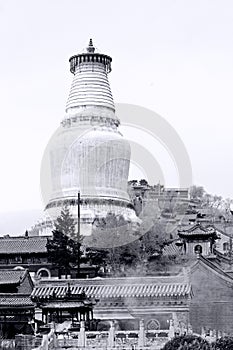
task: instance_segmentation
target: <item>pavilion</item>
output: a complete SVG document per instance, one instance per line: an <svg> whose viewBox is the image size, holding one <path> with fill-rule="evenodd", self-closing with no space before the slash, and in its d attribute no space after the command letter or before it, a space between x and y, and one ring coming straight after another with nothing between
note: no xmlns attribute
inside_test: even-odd
<svg viewBox="0 0 233 350"><path fill-rule="evenodd" d="M86 295L84 291L80 289L79 293L74 293L69 283L66 279L66 285L62 287L57 285L54 289L49 287L49 291L45 294L44 290L38 290L33 292L31 298L36 304L37 308L41 309L41 320L44 325L50 322L62 323L62 322L70 318L73 328L76 324L79 325L81 321L85 321L87 328L90 329L93 318L93 310L94 300L90 300ZM40 320L35 319L36 322Z"/></svg>

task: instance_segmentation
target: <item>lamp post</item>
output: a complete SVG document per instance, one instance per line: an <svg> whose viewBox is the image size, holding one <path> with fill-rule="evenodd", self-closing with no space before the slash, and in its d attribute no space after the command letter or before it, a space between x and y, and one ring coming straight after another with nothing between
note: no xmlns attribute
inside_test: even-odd
<svg viewBox="0 0 233 350"><path fill-rule="evenodd" d="M77 278L79 278L80 274L80 252L81 254L80 248L81 244L80 240L81 242L80 235L80 192L78 192L77 207L77 233L78 249L77 266Z"/></svg>

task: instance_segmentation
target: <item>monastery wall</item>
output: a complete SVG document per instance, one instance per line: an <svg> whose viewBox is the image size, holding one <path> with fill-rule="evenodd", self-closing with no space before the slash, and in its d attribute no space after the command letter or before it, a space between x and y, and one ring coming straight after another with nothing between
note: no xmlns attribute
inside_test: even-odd
<svg viewBox="0 0 233 350"><path fill-rule="evenodd" d="M232 302L233 294L232 282L226 278L218 276L213 270L209 270L198 265L198 268L192 272L191 277L192 292L194 294L190 304L190 322L193 328L193 331L200 334L202 328L219 330L227 332L233 332L233 306Z"/></svg>

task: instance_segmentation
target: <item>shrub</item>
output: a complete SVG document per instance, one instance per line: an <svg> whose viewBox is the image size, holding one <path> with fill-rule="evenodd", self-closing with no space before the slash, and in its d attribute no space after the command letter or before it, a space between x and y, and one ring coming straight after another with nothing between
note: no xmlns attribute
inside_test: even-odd
<svg viewBox="0 0 233 350"><path fill-rule="evenodd" d="M211 350L210 344L204 339L199 336L191 335L186 335L184 336L178 336L166 343L162 350Z"/></svg>
<svg viewBox="0 0 233 350"><path fill-rule="evenodd" d="M218 339L213 343L212 344L212 348L210 349L215 350L232 350L233 348L233 337L225 337Z"/></svg>

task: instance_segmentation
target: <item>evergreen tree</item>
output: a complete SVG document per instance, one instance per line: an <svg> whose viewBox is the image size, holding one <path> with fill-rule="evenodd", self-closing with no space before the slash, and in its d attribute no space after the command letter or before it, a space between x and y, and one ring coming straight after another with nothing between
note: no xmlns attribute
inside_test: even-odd
<svg viewBox="0 0 233 350"><path fill-rule="evenodd" d="M66 207L65 207L61 210L61 214L60 215L54 223L55 229L55 230L60 232L69 237L75 239L76 237L76 225L75 220L72 216L68 208Z"/></svg>
<svg viewBox="0 0 233 350"><path fill-rule="evenodd" d="M80 234L77 234L75 221L67 207L62 210L60 215L54 223L55 229L53 232L53 237L50 239L48 239L47 246L49 260L58 271L59 279L62 273L70 274L71 269L76 267L78 271L77 274L79 278L80 272L80 265L82 261L82 252L81 248L82 238Z"/></svg>
<svg viewBox="0 0 233 350"><path fill-rule="evenodd" d="M70 264L72 260L72 248L70 247L71 239L63 233L61 231L55 230L53 232L53 237L48 239L47 246L49 261L52 263L53 267L58 269L58 277L60 278L63 273L67 274L66 275L70 273Z"/></svg>

